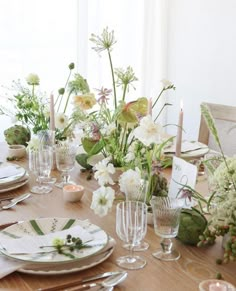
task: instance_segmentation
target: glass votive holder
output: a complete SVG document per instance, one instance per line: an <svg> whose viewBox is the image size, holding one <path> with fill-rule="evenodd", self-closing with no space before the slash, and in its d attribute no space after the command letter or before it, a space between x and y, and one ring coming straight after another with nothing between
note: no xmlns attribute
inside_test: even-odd
<svg viewBox="0 0 236 291"><path fill-rule="evenodd" d="M234 286L230 283L222 280L212 279L208 279L210 280L205 280L200 283L199 286L199 290L202 291L234 291L236 290Z"/></svg>
<svg viewBox="0 0 236 291"><path fill-rule="evenodd" d="M76 185L68 184L63 187L63 197L65 201L71 202L75 202L80 201L84 193L84 187L81 185Z"/></svg>

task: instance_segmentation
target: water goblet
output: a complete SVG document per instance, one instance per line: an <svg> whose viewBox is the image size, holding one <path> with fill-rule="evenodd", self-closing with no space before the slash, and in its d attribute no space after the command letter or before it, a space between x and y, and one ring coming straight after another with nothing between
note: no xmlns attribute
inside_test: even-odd
<svg viewBox="0 0 236 291"><path fill-rule="evenodd" d="M29 169L36 177L36 181L37 181L39 185L35 186L32 187L30 191L33 193L38 194L46 194L52 191L52 187L45 185L42 184L43 179L49 175L51 170L52 150L52 148L47 146L48 147L40 147L40 148L36 150L34 149L30 149L29 152Z"/></svg>
<svg viewBox="0 0 236 291"><path fill-rule="evenodd" d="M133 254L133 250L134 246L138 244L144 237L146 233L147 229L147 206L145 203L137 201L124 201L117 204L116 211L116 232L118 236L122 241L126 242L129 246L129 254L125 256L119 257L116 261L117 265L123 268L128 269L133 269L133 270L142 268L146 265L146 261L141 257Z"/></svg>
<svg viewBox="0 0 236 291"><path fill-rule="evenodd" d="M72 181L70 181L70 177L69 173L74 167L77 148L74 144L69 142L70 141L63 141L58 144L55 147L56 161L56 165L58 170L61 171L62 181L62 182L54 184L59 188L63 188L64 185L69 184L76 184Z"/></svg>
<svg viewBox="0 0 236 291"><path fill-rule="evenodd" d="M173 249L173 243L171 239L177 236L179 227L180 216L181 210L184 205L184 199L175 198L167 197L153 197L150 202L153 210L154 228L156 234L162 238L161 243L161 249L159 249L153 253L153 256L161 260L168 261L178 260L180 258L180 254L177 250Z"/></svg>

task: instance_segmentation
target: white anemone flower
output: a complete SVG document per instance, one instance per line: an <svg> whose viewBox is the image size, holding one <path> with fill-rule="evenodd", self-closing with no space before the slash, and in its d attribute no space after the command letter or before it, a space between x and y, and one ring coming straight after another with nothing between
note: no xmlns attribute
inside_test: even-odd
<svg viewBox="0 0 236 291"><path fill-rule="evenodd" d="M120 190L125 193L129 200L136 200L138 199L140 194L139 191L141 184L141 174L139 169L137 168L134 170L130 169L126 171L120 176L119 180Z"/></svg>
<svg viewBox="0 0 236 291"><path fill-rule="evenodd" d="M146 146L150 146L153 143L158 143L161 141L161 137L162 129L160 125L155 123L150 115L147 115L141 119L140 124L134 131L134 136L139 140Z"/></svg>
<svg viewBox="0 0 236 291"><path fill-rule="evenodd" d="M115 191L110 187L105 187L103 186L93 192L92 202L90 208L94 210L95 214L96 214L102 217L105 216L112 207L115 196Z"/></svg>
<svg viewBox="0 0 236 291"><path fill-rule="evenodd" d="M64 129L68 124L68 117L63 113L57 113L55 117L55 124L56 128L60 129Z"/></svg>
<svg viewBox="0 0 236 291"><path fill-rule="evenodd" d="M99 185L103 186L107 184L115 185L110 175L115 173L115 169L113 164L108 162L110 161L110 158L107 158L100 161L93 167L96 172L95 171L94 177L97 181L98 180Z"/></svg>

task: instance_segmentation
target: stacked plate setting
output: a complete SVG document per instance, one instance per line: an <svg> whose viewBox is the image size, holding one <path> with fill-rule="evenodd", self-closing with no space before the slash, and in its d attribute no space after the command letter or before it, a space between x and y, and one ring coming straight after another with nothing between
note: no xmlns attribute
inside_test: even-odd
<svg viewBox="0 0 236 291"><path fill-rule="evenodd" d="M0 165L0 193L1 193L16 189L23 186L24 185L28 182L29 178L29 176L26 170L22 167L21 166L9 163L8 164L7 162Z"/></svg>
<svg viewBox="0 0 236 291"><path fill-rule="evenodd" d="M26 221L10 226L0 233L0 250L2 254L10 259L12 259L26 263L17 271L25 273L43 275L48 275L63 274L81 271L92 267L106 260L113 252L115 245L115 241L109 237L105 231L99 227L91 223L87 220L83 220L66 218L56 218L42 218ZM87 247L73 252L74 258L60 254L53 248L46 249L44 253L39 247L40 252L34 252L34 248L39 244L52 245L53 238L63 238L66 234L71 234L87 241ZM24 241L21 250L20 242ZM27 254L24 249L26 245L27 249Z"/></svg>

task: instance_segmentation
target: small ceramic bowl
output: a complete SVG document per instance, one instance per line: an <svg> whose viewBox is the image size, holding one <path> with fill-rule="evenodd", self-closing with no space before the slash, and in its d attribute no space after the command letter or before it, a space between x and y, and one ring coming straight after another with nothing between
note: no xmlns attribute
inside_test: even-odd
<svg viewBox="0 0 236 291"><path fill-rule="evenodd" d="M81 185L74 185L68 184L70 185L65 185L63 188L63 197L65 201L71 202L75 202L80 201L84 193L84 187Z"/></svg>
<svg viewBox="0 0 236 291"><path fill-rule="evenodd" d="M13 158L23 158L26 154L26 147L23 145L9 145L8 152L8 157Z"/></svg>

